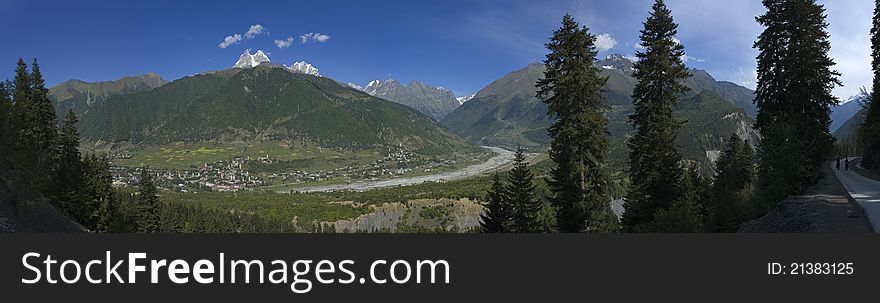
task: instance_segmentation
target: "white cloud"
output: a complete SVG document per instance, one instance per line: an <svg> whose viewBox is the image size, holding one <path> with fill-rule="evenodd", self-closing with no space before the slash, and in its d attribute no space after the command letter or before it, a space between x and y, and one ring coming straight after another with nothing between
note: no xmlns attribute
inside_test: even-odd
<svg viewBox="0 0 880 303"><path fill-rule="evenodd" d="M611 35L607 33L602 34L598 35L597 34L595 44L596 48L601 52L606 51L614 47L618 43Z"/></svg>
<svg viewBox="0 0 880 303"><path fill-rule="evenodd" d="M732 74L731 81L737 84L750 89L755 90L757 83L757 70L745 70L740 68Z"/></svg>
<svg viewBox="0 0 880 303"><path fill-rule="evenodd" d="M268 32L263 26L259 24L255 24L254 26L253 24L245 34L245 39L252 39L257 36L264 33L268 35Z"/></svg>
<svg viewBox="0 0 880 303"><path fill-rule="evenodd" d="M223 49L224 49L231 45L241 43L239 42L243 39L242 38L241 34L236 34L225 37L224 40L218 46Z"/></svg>
<svg viewBox="0 0 880 303"><path fill-rule="evenodd" d="M303 44L310 42L325 42L330 39L330 36L328 35L323 34L314 32L310 32L300 36L301 40Z"/></svg>
<svg viewBox="0 0 880 303"><path fill-rule="evenodd" d="M225 36L224 40L217 46L223 49L235 44L239 44L246 40L254 39L257 36L264 34L268 35L269 34L265 27L259 24L251 25L247 32L243 34L233 34L226 37Z"/></svg>
<svg viewBox="0 0 880 303"><path fill-rule="evenodd" d="M284 40L274 40L275 45L279 48L281 49L286 48L291 46L294 40L295 39L291 36Z"/></svg>
<svg viewBox="0 0 880 303"><path fill-rule="evenodd" d="M707 60L700 58L699 58L685 54L686 55L682 55L681 58L682 62L686 62L690 61L695 62L704 62Z"/></svg>

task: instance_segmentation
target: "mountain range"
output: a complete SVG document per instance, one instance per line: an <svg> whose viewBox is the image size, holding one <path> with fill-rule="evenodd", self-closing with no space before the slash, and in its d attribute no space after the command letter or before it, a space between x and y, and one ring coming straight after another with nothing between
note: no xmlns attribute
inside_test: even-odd
<svg viewBox="0 0 880 303"><path fill-rule="evenodd" d="M237 68L185 77L150 90L111 97L85 114L80 120L81 134L89 140L115 143L158 144L182 141L302 140L306 140L330 147L353 149L367 149L380 146L400 147L426 154L436 154L464 150L475 149L431 119L408 107L378 98L342 85L331 79L315 76L268 64L259 64L255 67Z"/></svg>
<svg viewBox="0 0 880 303"><path fill-rule="evenodd" d="M839 105L832 107L830 116L832 121L830 127L830 131L833 133L837 131L840 128L848 121L856 115L862 108L862 107L859 101L861 96L857 95L849 98Z"/></svg>
<svg viewBox="0 0 880 303"><path fill-rule="evenodd" d="M853 138L858 132L860 127L863 125L866 113L866 110L860 107L859 109L851 118L847 120L838 127L833 133L835 137L839 140L848 140Z"/></svg>
<svg viewBox="0 0 880 303"><path fill-rule="evenodd" d="M250 49L246 49L243 54L239 57L238 61L233 65L233 68L252 68L257 66L263 63L267 63L271 62L267 55L260 50L259 50L254 54L250 54Z"/></svg>
<svg viewBox="0 0 880 303"><path fill-rule="evenodd" d="M69 110L73 110L77 115L82 115L87 112L91 108L103 104L107 98L117 95L122 95L146 91L163 85L168 82L156 73L149 73L144 75L124 77L114 81L92 82L87 82L79 80L69 80L50 88L50 98L54 103L56 111L56 116L60 119L64 117Z"/></svg>
<svg viewBox="0 0 880 303"><path fill-rule="evenodd" d="M472 94L464 96L456 97L456 100L461 104L462 104L472 99L477 95L475 94Z"/></svg>
<svg viewBox="0 0 880 303"><path fill-rule="evenodd" d="M128 77L115 81L92 83L72 80L52 88L51 92L60 112L72 109L81 114L81 132L86 140L154 144L182 141L229 141L263 139L297 139L313 141L324 145L356 149L380 146L399 146L414 150L444 152L473 148L467 141L505 147L546 147L549 142L547 128L552 121L547 114L546 104L537 99L535 84L543 76L544 66L537 62L503 76L471 96L456 97L450 90L414 81L404 85L395 80L374 80L364 87L351 83L344 84L320 75L317 68L303 61L288 66L272 63L262 50L252 54L247 49L231 69L188 76L169 83L156 74ZM753 91L729 82L717 81L704 71L691 69L692 76L686 83L690 89L675 110L683 125L679 135L679 144L685 157L707 163L716 156L724 138L733 131L754 142L757 138L750 118L755 112ZM619 55L611 55L594 64L608 80L605 92L612 163L625 164L625 142L632 130L628 117L632 110L631 92L637 81L632 76L633 61Z"/></svg>
<svg viewBox="0 0 880 303"><path fill-rule="evenodd" d="M441 122L467 140L480 142L489 145L512 147L519 145L530 147L546 147L549 143L547 128L553 120L547 114L547 105L536 98L536 82L543 77L545 67L539 63L533 63L522 69L509 73L480 90L475 97L445 117ZM723 139L733 131L754 142L757 136L752 127L751 118L756 111L752 101L755 95L751 90L729 82L717 81L704 71L691 69L692 77L685 82L691 90L675 110L680 120L686 121L679 133L679 144L684 149L682 153L697 161L706 162L714 158L722 144ZM625 141L632 130L628 117L633 108L630 96L637 82L632 75L633 62L620 55L612 55L596 62L595 66L600 69L600 75L608 77L605 92L605 100L609 108L607 114L612 163L625 164Z"/></svg>
<svg viewBox="0 0 880 303"><path fill-rule="evenodd" d="M431 86L414 80L405 86L396 80L389 79L387 80L372 80L365 88L353 83L347 83L351 87L363 91L370 95L408 106L438 121L456 109L461 103L457 100L452 91L441 87Z"/></svg>
<svg viewBox="0 0 880 303"><path fill-rule="evenodd" d="M253 68L263 64L278 67L283 67L295 72L316 76L321 76L318 69L311 64L304 61L298 61L289 66L274 64L265 53L260 50L253 54L250 53L250 49L246 49L233 66L233 68Z"/></svg>

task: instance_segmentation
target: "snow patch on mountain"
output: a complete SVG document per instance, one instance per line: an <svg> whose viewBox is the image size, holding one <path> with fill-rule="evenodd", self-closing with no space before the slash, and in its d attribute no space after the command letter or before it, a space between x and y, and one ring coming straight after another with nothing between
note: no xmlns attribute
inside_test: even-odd
<svg viewBox="0 0 880 303"><path fill-rule="evenodd" d="M464 104L465 102L469 101L475 97L477 95L475 94L471 94L469 95L456 97L456 99L460 104Z"/></svg>
<svg viewBox="0 0 880 303"><path fill-rule="evenodd" d="M316 76L321 76L317 68L316 68L312 65L304 61L299 61L286 68L288 68L292 71L305 74Z"/></svg>
<svg viewBox="0 0 880 303"><path fill-rule="evenodd" d="M368 83L367 87L365 87L363 91L372 96L382 95L388 91L394 89L394 87L401 85L397 81L392 79L386 80L373 80Z"/></svg>
<svg viewBox="0 0 880 303"><path fill-rule="evenodd" d="M452 91L443 87L428 85L424 83L413 81L405 85L394 79L388 79L386 80L371 80L362 90L369 95L405 105L418 111L438 121L461 105ZM358 85L352 83L348 85L359 90Z"/></svg>
<svg viewBox="0 0 880 303"><path fill-rule="evenodd" d="M252 68L264 63L271 63L270 59L265 53L260 50L253 54L251 54L250 49L246 49L243 54L239 57L238 61L234 64L233 68ZM292 66L280 65L294 72L317 76L321 76L318 69L312 65L304 61L299 61L292 64ZM278 65L272 65L274 66L281 67Z"/></svg>
<svg viewBox="0 0 880 303"><path fill-rule="evenodd" d="M349 83L345 83L350 87L360 91L364 91L364 87L361 86L357 84L351 82L347 82Z"/></svg>
<svg viewBox="0 0 880 303"><path fill-rule="evenodd" d="M238 61L234 64L233 68L252 68L257 66L262 63L267 62L271 62L267 55L260 50L259 50L254 54L250 54L250 49L246 49L243 54L239 57Z"/></svg>
<svg viewBox="0 0 880 303"><path fill-rule="evenodd" d="M845 99L838 105L831 107L830 117L832 121L830 128L830 132L835 132L862 109L860 102L862 95L856 95Z"/></svg>
<svg viewBox="0 0 880 303"><path fill-rule="evenodd" d="M603 59L598 60L596 63L597 66L604 70L619 70L625 73L632 73L634 61L627 57L619 54L614 54L607 56Z"/></svg>

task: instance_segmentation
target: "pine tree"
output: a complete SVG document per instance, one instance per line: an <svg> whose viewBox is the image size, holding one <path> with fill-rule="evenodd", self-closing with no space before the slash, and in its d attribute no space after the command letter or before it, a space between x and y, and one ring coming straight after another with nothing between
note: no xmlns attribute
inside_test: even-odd
<svg viewBox="0 0 880 303"><path fill-rule="evenodd" d="M13 97L13 110L17 115L16 119L25 119L25 114L32 112L27 107L31 105L30 98L32 83L31 76L27 69L27 66L23 59L19 58L17 62L13 84L12 99Z"/></svg>
<svg viewBox="0 0 880 303"><path fill-rule="evenodd" d="M48 189L49 182L54 171L54 165L57 159L56 141L57 137L57 127L54 108L50 100L38 63L35 59L31 73L27 73L27 67L23 60L19 58L14 81L15 88L13 94L13 117L17 139L15 147L15 163L21 184L32 187L38 192L43 192Z"/></svg>
<svg viewBox="0 0 880 303"><path fill-rule="evenodd" d="M88 205L83 205L83 202L89 203L84 196L85 188L83 183L84 175L83 164L79 150L79 135L76 128L77 118L71 109L65 117L58 141L58 161L56 173L53 179L53 193L55 201L62 211L71 214L86 226L90 226L92 214L90 213Z"/></svg>
<svg viewBox="0 0 880 303"><path fill-rule="evenodd" d="M539 80L537 97L548 105L548 114L556 119L548 129L551 139L550 157L556 165L551 170L548 182L552 195L549 202L557 209L557 229L562 232L601 231L611 231L616 229L616 224L610 224L608 218L613 216L610 209L609 179L605 166L605 158L609 147L605 137L607 123L604 113L607 109L604 100L603 91L607 78L601 77L597 68L593 65L597 52L595 46L596 37L590 33L586 27L580 27L571 16L566 14L563 18L561 27L556 30L546 46L550 52L544 61L546 68L543 79Z"/></svg>
<svg viewBox="0 0 880 303"><path fill-rule="evenodd" d="M787 26L784 18L785 0L762 0L763 5L768 9L764 14L756 18L757 22L765 28L752 47L759 51L757 58L757 84L754 103L756 104L758 111L755 123L756 128L761 131L761 136L766 136L766 132L769 128L768 124L776 120L779 113L784 111L785 93L783 71L783 60L786 47L785 43L788 39Z"/></svg>
<svg viewBox="0 0 880 303"><path fill-rule="evenodd" d="M755 152L749 140L744 140L741 150L738 155L737 159L739 164L738 165L741 169L741 176L743 176L742 180L744 180L742 184L749 185L753 185L756 181L755 156Z"/></svg>
<svg viewBox="0 0 880 303"><path fill-rule="evenodd" d="M757 204L753 196L756 189L757 180L756 161L756 156L750 140L745 140L737 159L737 166L740 170L741 181L741 186L737 200L744 204L742 207L743 222L749 220L756 218L764 213L761 205Z"/></svg>
<svg viewBox="0 0 880 303"><path fill-rule="evenodd" d="M833 152L834 140L829 131L830 119L830 107L839 102L830 92L839 82L837 72L831 69L835 62L828 56L830 45L823 5L816 4L814 0L765 0L766 13L756 19L765 29L753 46L758 50L758 82L755 101L759 111L755 124L762 136L760 147L759 191L768 204L774 204L787 195L797 194L817 179L821 163ZM794 154L779 154L790 151Z"/></svg>
<svg viewBox="0 0 880 303"><path fill-rule="evenodd" d="M626 198L625 211L622 220L628 230L636 230L641 225L650 224L657 210L669 207L682 193L680 186L683 171L680 165L681 157L676 148L676 133L681 123L674 118L673 109L681 95L689 89L683 83L690 75L681 59L685 55L684 48L675 38L678 26L674 21L670 11L662 0L658 0L653 4L651 13L640 32L641 45L645 47L645 51L636 54L639 59L634 66L634 77L639 81L633 91L634 113L629 117L635 129L635 134L628 140L630 166L631 186Z"/></svg>
<svg viewBox="0 0 880 303"><path fill-rule="evenodd" d="M109 167L110 166L106 157L99 157L92 155L86 157L85 165L86 171L85 187L89 192L88 199L86 204L89 213L94 213L94 229L98 232L112 232L114 228L114 220L118 212L118 207L115 194L112 185L112 176Z"/></svg>
<svg viewBox="0 0 880 303"><path fill-rule="evenodd" d="M734 133L729 136L724 148L716 163L716 169L717 173L712 188L712 201L708 211L707 230L714 232L732 232L736 230L739 224L748 219L752 211L749 207L749 201L755 180L754 158L752 149L748 142L742 140Z"/></svg>
<svg viewBox="0 0 880 303"><path fill-rule="evenodd" d="M769 126L761 139L761 144L758 153L759 162L758 171L757 193L765 204L763 208L767 210L787 196L800 192L804 186L799 177L807 174L804 165L807 161L797 143L793 138L799 135L793 126L783 123L776 123Z"/></svg>
<svg viewBox="0 0 880 303"><path fill-rule="evenodd" d="M37 146L41 148L40 152L37 155L37 167L39 167L41 172L52 172L57 159L56 142L58 134L57 122L54 107L49 97L49 90L45 87L45 83L38 63L35 58L31 66L32 72L32 81L33 85L31 95L31 101L33 104L33 126L35 133ZM50 174L45 175L50 177Z"/></svg>
<svg viewBox="0 0 880 303"><path fill-rule="evenodd" d="M511 231L523 233L531 233L547 231L547 227L543 225L543 221L540 215L543 207L543 202L535 198L535 191L536 187L533 182L533 175L528 166L523 148L519 147L516 151L513 167L508 177L508 184L506 189L507 197L513 210L512 215L512 224Z"/></svg>
<svg viewBox="0 0 880 303"><path fill-rule="evenodd" d="M739 189L744 187L745 183L749 182L750 178L746 176L746 168L741 166L744 160L744 150L750 149L740 137L736 133L732 133L727 139L724 147L716 163L716 168L717 172L716 177L715 187L728 191L732 191L728 189Z"/></svg>
<svg viewBox="0 0 880 303"><path fill-rule="evenodd" d="M796 126L800 133L801 145L811 169L810 181L815 181L818 176L817 168L832 154L835 140L829 129L830 123L830 108L840 103L832 93L832 89L841 83L838 78L841 74L831 69L835 64L828 54L831 48L824 7L813 0L790 0L791 7L789 11L792 15L789 19L791 29L790 44L785 58L788 62L784 64L790 76L787 91L795 105L786 110L789 115L795 113Z"/></svg>
<svg viewBox="0 0 880 303"><path fill-rule="evenodd" d="M7 158L10 152L11 146L10 146L12 139L12 117L11 119L12 111L12 103L9 88L11 84L8 82L0 82L0 169L7 170Z"/></svg>
<svg viewBox="0 0 880 303"><path fill-rule="evenodd" d="M10 183L10 187L18 188L20 192L28 192L35 188L38 182L34 182L35 174L27 168L32 160L32 156L34 152L33 146L29 144L27 128L28 121L27 117L31 112L30 92L31 80L27 67L23 59L19 58L16 66L15 73L11 88L7 86L13 102L8 118L10 122L8 128L10 140L7 146L9 151L8 154L4 154L8 164L11 168L12 175Z"/></svg>
<svg viewBox="0 0 880 303"><path fill-rule="evenodd" d="M508 228L511 224L512 218L512 208L506 196L505 188L500 176L496 173L493 178L492 186L487 196L487 208L484 214L481 215L481 231L488 233L494 233L511 232Z"/></svg>
<svg viewBox="0 0 880 303"><path fill-rule="evenodd" d="M876 92L880 91L880 0L875 1L875 7L873 15L873 25L871 30L872 56L873 81L869 101L865 104L866 110L865 120L861 132L862 144L864 148L863 155L863 163L866 168L876 170L880 170L880 101L876 101L880 97Z"/></svg>
<svg viewBox="0 0 880 303"><path fill-rule="evenodd" d="M160 231L159 201L158 202L157 190L153 182L152 174L149 172L147 167L143 167L141 170L141 174L138 188L139 190L137 225L138 225L138 233L156 233Z"/></svg>
<svg viewBox="0 0 880 303"><path fill-rule="evenodd" d="M702 232L704 229L704 205L708 197L706 189L709 187L708 183L700 174L696 166L692 164L689 168L683 171L682 180L679 185L679 189L681 193L668 207L657 210L654 217L651 222L636 227L635 231L690 233Z"/></svg>

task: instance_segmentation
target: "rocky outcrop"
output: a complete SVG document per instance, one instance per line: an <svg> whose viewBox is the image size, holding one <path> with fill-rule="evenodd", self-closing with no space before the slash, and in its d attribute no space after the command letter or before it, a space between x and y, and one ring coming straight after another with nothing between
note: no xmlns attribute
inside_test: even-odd
<svg viewBox="0 0 880 303"><path fill-rule="evenodd" d="M455 97L453 92L445 88L432 86L419 82L414 81L405 86L398 81L389 79L390 80L375 80L370 82L363 90L370 95L381 98L410 107L438 121L442 119L448 114L455 110L461 104Z"/></svg>
<svg viewBox="0 0 880 303"><path fill-rule="evenodd" d="M358 232L389 232L393 233L404 232L468 232L476 230L480 225L480 215L484 212L484 207L476 201L465 199L454 200L450 199L421 199L419 200L411 200L405 203L387 203L371 206L372 212L352 219L329 222L320 222L319 225L331 228L335 232L341 233Z"/></svg>

